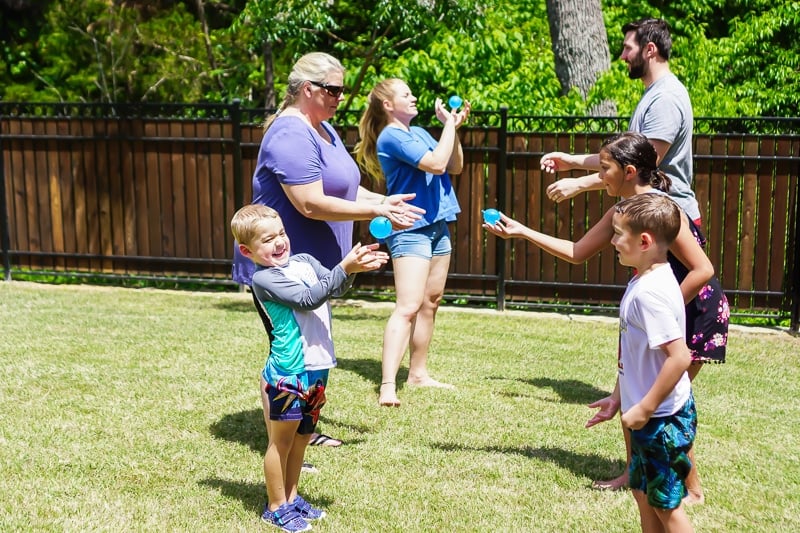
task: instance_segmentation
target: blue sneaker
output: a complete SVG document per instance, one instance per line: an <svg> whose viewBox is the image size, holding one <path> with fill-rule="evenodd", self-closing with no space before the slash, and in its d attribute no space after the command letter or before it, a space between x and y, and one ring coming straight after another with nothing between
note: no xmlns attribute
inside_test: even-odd
<svg viewBox="0 0 800 533"><path fill-rule="evenodd" d="M279 528L283 531L290 532L300 532L312 530L312 526L298 513L293 504L287 502L274 511L270 511L267 503L260 518L266 523L271 524Z"/></svg>
<svg viewBox="0 0 800 533"><path fill-rule="evenodd" d="M326 516L326 511L314 507L298 494L291 504L292 504L301 517L307 520L315 520L323 518Z"/></svg>

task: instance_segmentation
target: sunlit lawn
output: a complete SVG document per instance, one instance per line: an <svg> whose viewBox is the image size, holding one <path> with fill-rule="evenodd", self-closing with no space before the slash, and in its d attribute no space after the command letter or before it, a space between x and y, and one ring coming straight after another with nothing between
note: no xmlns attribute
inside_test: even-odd
<svg viewBox="0 0 800 533"><path fill-rule="evenodd" d="M270 531L258 518L265 499L260 461L266 444L256 382L266 351L266 337L248 295L41 285L3 281L0 290L0 531ZM341 300L333 310L339 367L332 372L328 405L324 408L320 429L347 442L340 449L310 448L308 456L321 473L303 475L301 490L309 501L327 509L329 516L313 527L320 532L381 531L636 531L639 520L630 493L601 493L590 488L591 479L616 475L624 464L621 434L617 421L587 430L582 426L592 413L585 405L609 392L615 379L616 324L608 320L574 320L558 315L443 309L438 318L430 367L435 377L455 383L457 391L402 388L400 409L377 407L382 330L391 308ZM694 384L700 419L696 452L706 493L706 504L688 509L697 531L800 531L800 340L784 332L737 328L731 332L727 364L704 369Z"/></svg>

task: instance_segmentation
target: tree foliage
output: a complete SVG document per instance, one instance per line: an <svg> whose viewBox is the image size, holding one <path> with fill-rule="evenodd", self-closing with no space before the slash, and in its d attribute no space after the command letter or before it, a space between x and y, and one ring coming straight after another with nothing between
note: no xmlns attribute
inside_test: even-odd
<svg viewBox="0 0 800 533"><path fill-rule="evenodd" d="M419 0L380 2L361 0L170 0L148 1L102 0L49 0L41 2L1 0L0 31L5 36L0 53L0 101L215 102L239 98L258 106L268 102L270 90L282 91L290 64L302 53L319 49L338 56L347 67L346 82L351 88L346 106L359 110L371 85L387 75L404 78L421 99L420 108L430 108L434 98L456 93L472 101L474 109L495 109L504 104L515 114L585 114L610 97L621 115L629 114L642 91L641 84L629 80L624 65L616 60L585 95L576 89L564 94L555 71L545 0ZM663 17L671 23L674 42L671 68L689 87L697 116L800 116L800 4L794 0L602 0L602 10L612 59L621 51L621 24L645 16Z"/></svg>

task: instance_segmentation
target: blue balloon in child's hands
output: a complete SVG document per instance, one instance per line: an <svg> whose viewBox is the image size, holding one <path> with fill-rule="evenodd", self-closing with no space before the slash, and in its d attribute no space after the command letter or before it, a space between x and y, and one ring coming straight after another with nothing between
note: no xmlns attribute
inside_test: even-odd
<svg viewBox="0 0 800 533"><path fill-rule="evenodd" d="M371 220L369 227L370 234L377 239L385 239L392 231L392 225L388 218L383 216L378 216Z"/></svg>
<svg viewBox="0 0 800 533"><path fill-rule="evenodd" d="M463 99L459 96L457 95L453 95L449 98L448 102L448 106L449 105L451 109L456 109L460 108L463 103Z"/></svg>
<svg viewBox="0 0 800 533"><path fill-rule="evenodd" d="M484 222L487 224L492 225L496 224L500 219L500 213L498 210L490 208L482 211L483 215Z"/></svg>

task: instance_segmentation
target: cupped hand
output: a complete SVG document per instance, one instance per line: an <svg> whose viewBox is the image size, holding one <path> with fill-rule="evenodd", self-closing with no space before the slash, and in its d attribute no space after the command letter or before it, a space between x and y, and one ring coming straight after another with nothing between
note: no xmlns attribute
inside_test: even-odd
<svg viewBox="0 0 800 533"><path fill-rule="evenodd" d="M441 98L437 98L435 102L435 114L437 118L443 125L447 125L449 121L454 123L455 125L456 115L447 108Z"/></svg>
<svg viewBox="0 0 800 533"><path fill-rule="evenodd" d="M408 194L397 194L388 196L382 205L381 203L380 216L385 216L391 223L394 230L408 229L418 220L420 220L425 213L424 209L406 202L415 198L416 194L410 193Z"/></svg>
<svg viewBox="0 0 800 533"><path fill-rule="evenodd" d="M463 124L467 122L471 110L471 106L470 102L465 100L461 106L458 111L451 111L455 119L455 127L458 128Z"/></svg>
<svg viewBox="0 0 800 533"><path fill-rule="evenodd" d="M543 155L540 161L540 169L546 172L553 174L560 171L570 170L575 168L571 160L571 155L563 152L551 152Z"/></svg>
<svg viewBox="0 0 800 533"><path fill-rule="evenodd" d="M377 250L381 246L377 243L362 245L358 242L345 257L342 261L342 265L348 274L375 270L386 264L389 259L389 255L385 252Z"/></svg>
<svg viewBox="0 0 800 533"><path fill-rule="evenodd" d="M501 212L500 215L500 219L494 224L483 223L482 227L493 234L504 239L522 235L525 226L519 222L507 216Z"/></svg>
<svg viewBox="0 0 800 533"><path fill-rule="evenodd" d="M546 194L549 199L557 203L571 198L577 195L580 191L578 179L574 178L563 178L549 185L546 189Z"/></svg>

